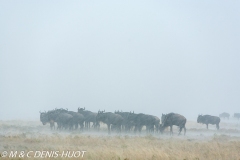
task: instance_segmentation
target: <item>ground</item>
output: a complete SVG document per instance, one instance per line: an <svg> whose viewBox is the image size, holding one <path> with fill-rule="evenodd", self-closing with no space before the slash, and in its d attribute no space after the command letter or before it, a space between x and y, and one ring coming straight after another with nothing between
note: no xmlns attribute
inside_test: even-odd
<svg viewBox="0 0 240 160"><path fill-rule="evenodd" d="M240 121L232 119L233 120L222 120L220 124L220 130L216 130L215 126L209 124L209 130L207 130L205 125L198 124L193 121L188 121L186 125L187 131L185 136L182 134L178 137L178 128L174 126L174 135L171 137L167 128L163 134L158 133L148 134L144 131L140 134L113 133L109 136L105 125L104 124L99 132L93 130L81 132L79 130L75 131L71 131L65 130L61 131L55 130L50 130L49 124L43 126L40 121L22 121L18 120L6 121L0 121L0 153L6 154L6 157L1 157L0 159L54 159L62 159L105 160L151 160L168 159L173 160L194 159L211 160L215 159L240 160Z"/></svg>

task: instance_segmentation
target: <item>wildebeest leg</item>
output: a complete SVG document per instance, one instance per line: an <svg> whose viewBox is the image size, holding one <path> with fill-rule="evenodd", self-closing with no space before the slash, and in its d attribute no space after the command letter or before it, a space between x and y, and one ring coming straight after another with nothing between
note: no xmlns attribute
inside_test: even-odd
<svg viewBox="0 0 240 160"><path fill-rule="evenodd" d="M148 131L147 129L148 133L150 133L154 130L154 126L150 125L149 125L145 127L148 127Z"/></svg>
<svg viewBox="0 0 240 160"><path fill-rule="evenodd" d="M80 123L80 130L83 131L84 127L84 123L82 123L84 122Z"/></svg>
<svg viewBox="0 0 240 160"><path fill-rule="evenodd" d="M85 129L88 130L88 121L85 121Z"/></svg>
<svg viewBox="0 0 240 160"><path fill-rule="evenodd" d="M87 121L83 122L85 123L85 128L84 126L85 130L88 130L87 126L88 122Z"/></svg>
<svg viewBox="0 0 240 160"><path fill-rule="evenodd" d="M79 122L75 123L75 130L79 129L78 128L78 123Z"/></svg>
<svg viewBox="0 0 240 160"><path fill-rule="evenodd" d="M178 135L180 135L183 127L179 127L179 131Z"/></svg>
<svg viewBox="0 0 240 160"><path fill-rule="evenodd" d="M89 131L90 127L90 122L88 120L87 124L87 128Z"/></svg>
<svg viewBox="0 0 240 160"><path fill-rule="evenodd" d="M136 124L134 128L134 133L136 133L138 129L138 126Z"/></svg>
<svg viewBox="0 0 240 160"><path fill-rule="evenodd" d="M98 126L97 129L99 132L100 128L100 123L98 123L97 126Z"/></svg>
<svg viewBox="0 0 240 160"><path fill-rule="evenodd" d="M55 122L53 120L53 128L55 131Z"/></svg>
<svg viewBox="0 0 240 160"><path fill-rule="evenodd" d="M208 124L206 124L207 130L208 128Z"/></svg>
<svg viewBox="0 0 240 160"><path fill-rule="evenodd" d="M125 133L128 133L129 129L129 126L130 125L126 124L124 129Z"/></svg>
<svg viewBox="0 0 240 160"><path fill-rule="evenodd" d="M73 125L75 124L70 123L65 125L65 129L73 130Z"/></svg>
<svg viewBox="0 0 240 160"><path fill-rule="evenodd" d="M173 135L172 126L171 124L170 129L170 135Z"/></svg>
<svg viewBox="0 0 240 160"><path fill-rule="evenodd" d="M128 125L125 125L124 129L125 133L128 133Z"/></svg>
<svg viewBox="0 0 240 160"><path fill-rule="evenodd" d="M151 132L152 134L152 132L154 129L153 130L154 126L150 125L149 126L148 130L150 134Z"/></svg>
<svg viewBox="0 0 240 160"><path fill-rule="evenodd" d="M55 130L55 125L53 120L50 121L50 127L52 131L53 127Z"/></svg>
<svg viewBox="0 0 240 160"><path fill-rule="evenodd" d="M94 129L95 127L95 130L99 131L100 125L101 124L97 121L93 123L95 123Z"/></svg>
<svg viewBox="0 0 240 160"><path fill-rule="evenodd" d="M61 129L61 125L58 121L57 123L57 129L60 130Z"/></svg>
<svg viewBox="0 0 240 160"><path fill-rule="evenodd" d="M122 125L119 125L118 128L119 133L121 133L121 129Z"/></svg>
<svg viewBox="0 0 240 160"><path fill-rule="evenodd" d="M139 133L141 133L142 127L144 126L139 126Z"/></svg>
<svg viewBox="0 0 240 160"><path fill-rule="evenodd" d="M92 127L93 128L95 129L96 128L96 124L97 123L93 122Z"/></svg>
<svg viewBox="0 0 240 160"><path fill-rule="evenodd" d="M108 130L108 134L110 134L110 124L107 124Z"/></svg>
<svg viewBox="0 0 240 160"><path fill-rule="evenodd" d="M146 126L146 132L149 133L150 132L150 128L147 124Z"/></svg>
<svg viewBox="0 0 240 160"><path fill-rule="evenodd" d="M160 132L159 131L159 125L157 124L156 123L155 128L156 133Z"/></svg>
<svg viewBox="0 0 240 160"><path fill-rule="evenodd" d="M97 131L101 130L100 129L100 123L98 122L96 122L97 127Z"/></svg>
<svg viewBox="0 0 240 160"><path fill-rule="evenodd" d="M216 124L216 127L219 131L219 124L220 123Z"/></svg>
<svg viewBox="0 0 240 160"><path fill-rule="evenodd" d="M184 125L184 136L186 133L186 127Z"/></svg>
<svg viewBox="0 0 240 160"><path fill-rule="evenodd" d="M113 125L110 125L111 132L112 131L114 131L116 127L116 126L112 124Z"/></svg>

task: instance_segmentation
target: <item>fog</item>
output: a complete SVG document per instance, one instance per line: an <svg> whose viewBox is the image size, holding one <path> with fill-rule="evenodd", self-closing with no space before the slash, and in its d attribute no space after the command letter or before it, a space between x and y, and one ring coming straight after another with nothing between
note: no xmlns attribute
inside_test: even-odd
<svg viewBox="0 0 240 160"><path fill-rule="evenodd" d="M240 20L239 1L169 1L158 1L154 0L146 1L112 1L108 0L98 1L12 1L0 1L0 120L24 119L31 120L39 120L39 111L45 111L57 108L67 108L76 112L79 106L95 112L102 110L113 112L116 110L131 111L159 116L163 113L173 112L183 114L187 119L196 120L197 114L208 114L217 116L224 111L229 112L231 116L235 112L240 112L240 31Z"/></svg>

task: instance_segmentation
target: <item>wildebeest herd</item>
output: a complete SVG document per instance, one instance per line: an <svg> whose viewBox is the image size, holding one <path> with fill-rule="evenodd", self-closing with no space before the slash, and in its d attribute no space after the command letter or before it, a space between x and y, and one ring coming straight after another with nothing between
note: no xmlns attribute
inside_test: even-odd
<svg viewBox="0 0 240 160"><path fill-rule="evenodd" d="M179 114L175 113L162 114L161 120L156 116L140 113L129 112L115 111L113 114L112 112L98 111L97 113L90 111L84 109L86 108L78 108L76 112L61 108L62 109L56 109L43 112L40 112L40 120L43 125L50 124L50 129L55 129L55 122L57 125L56 129L61 130L77 130L79 127L81 131L88 130L93 127L97 132L100 128L100 122L101 122L107 125L108 133L109 134L113 131L117 131L118 133L125 132L127 133L132 132L137 133L141 133L143 127L145 126L146 132L151 133L155 132L156 133L163 133L164 129L170 126L170 134L173 134L172 127L174 125L179 127L179 135L184 128L184 136L186 132L186 127L185 127L187 120L184 116ZM219 129L220 118L228 118L229 120L230 115L225 112L219 115L220 117L208 115L198 115L197 119L197 123L206 124L207 129L209 124L216 125L216 128ZM234 117L238 119L240 118L240 113L235 113Z"/></svg>

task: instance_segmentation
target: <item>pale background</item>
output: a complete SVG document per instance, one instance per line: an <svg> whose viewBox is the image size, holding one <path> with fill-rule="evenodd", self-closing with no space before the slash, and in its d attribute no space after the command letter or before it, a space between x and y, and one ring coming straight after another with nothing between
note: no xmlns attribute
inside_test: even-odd
<svg viewBox="0 0 240 160"><path fill-rule="evenodd" d="M129 0L114 1L110 0L72 1L57 0L53 1L22 1L0 0L0 120L24 119L31 120L39 120L39 112L56 108L67 108L74 111L79 107L84 107L89 110L97 112L99 109L114 112L115 110L130 111L155 115L160 117L162 113L174 112L182 114L188 119L196 120L197 114L206 114L217 115L224 111L229 112L231 116L235 112L240 112L240 1L205 0L201 1L193 1L189 0L177 1L141 0L137 1Z"/></svg>

